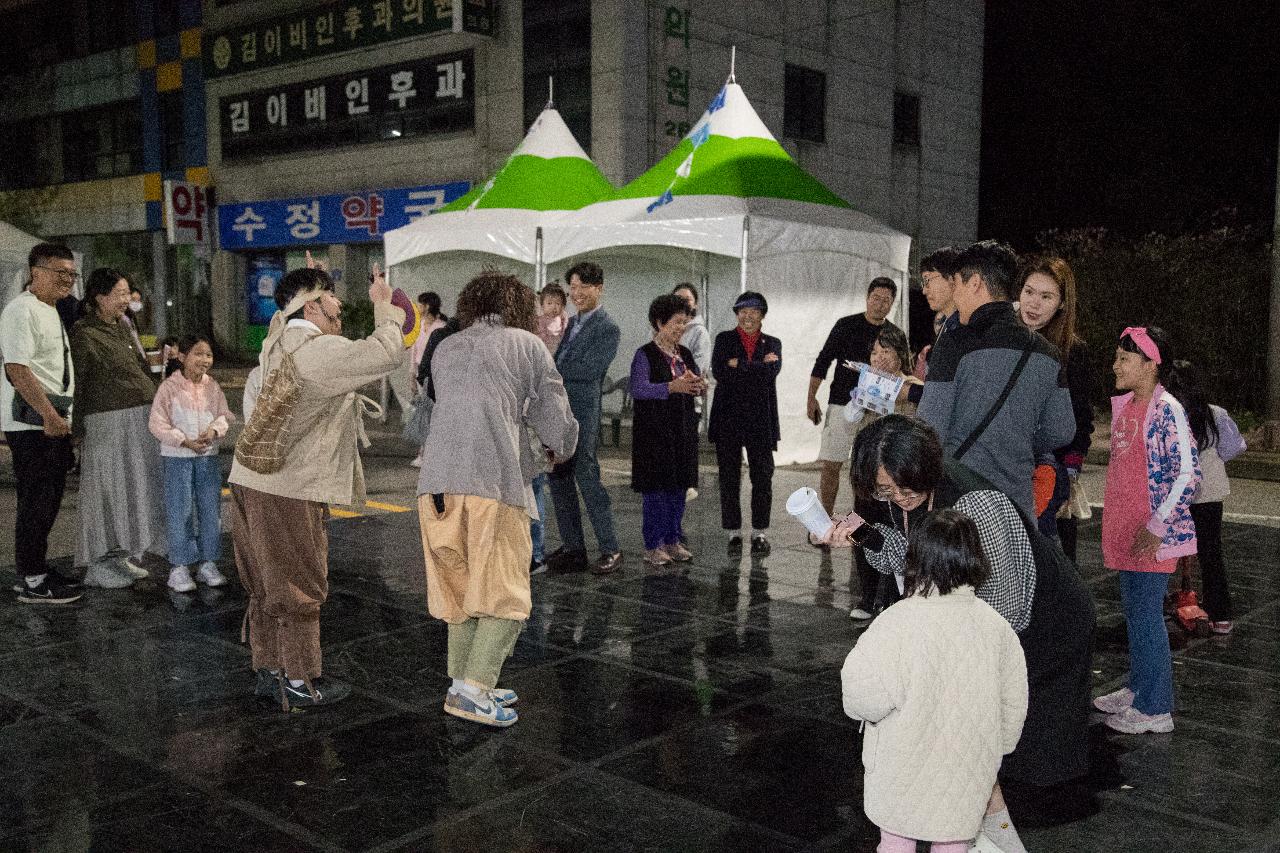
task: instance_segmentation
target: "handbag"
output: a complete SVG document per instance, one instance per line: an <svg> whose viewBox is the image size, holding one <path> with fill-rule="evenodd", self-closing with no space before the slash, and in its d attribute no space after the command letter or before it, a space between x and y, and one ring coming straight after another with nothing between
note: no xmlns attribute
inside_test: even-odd
<svg viewBox="0 0 1280 853"><path fill-rule="evenodd" d="M420 449L425 442L429 428L431 412L434 404L423 388L418 394L412 403L412 412L406 421L402 430L402 439Z"/></svg>
<svg viewBox="0 0 1280 853"><path fill-rule="evenodd" d="M291 352L285 351L280 364L270 372L263 383L262 389L249 420L235 446L235 460L248 469L258 474L274 474L282 469L293 441L291 433L292 419L301 391L301 381L293 355L305 342Z"/></svg>
<svg viewBox="0 0 1280 853"><path fill-rule="evenodd" d="M65 418L70 414L74 397L67 394L70 387L71 377L68 346L65 329L59 319L59 327L62 334L63 358L62 394L46 393L47 398L59 416ZM40 413L15 389L11 410L12 420L21 424L43 428L44 420Z"/></svg>

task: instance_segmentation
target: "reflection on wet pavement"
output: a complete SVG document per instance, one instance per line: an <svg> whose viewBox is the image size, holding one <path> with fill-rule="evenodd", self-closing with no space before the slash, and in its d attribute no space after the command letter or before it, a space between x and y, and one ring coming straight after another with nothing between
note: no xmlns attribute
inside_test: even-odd
<svg viewBox="0 0 1280 853"><path fill-rule="evenodd" d="M714 487L689 508L695 561L683 569L650 571L640 561L636 496L614 489L628 563L617 576L545 575L533 579L534 610L503 677L520 695L521 723L504 732L482 729L443 715L445 630L427 616L416 521L410 512L332 522L331 593L322 618L326 673L355 685L353 698L327 711L287 714L253 700L248 652L238 641L244 598L235 582L212 595L172 596L152 582L126 591L90 590L81 606L58 610L0 604L0 850L419 850L638 851L873 850L878 833L861 812L860 734L840 708L838 669L859 631L847 615L859 592L848 554L812 550L779 510L769 557L730 557L718 529ZM1275 572L1280 530L1227 524L1224 540L1238 619L1233 634L1198 641L1174 634L1178 729L1173 735L1130 737L1094 727L1090 776L1052 791L1005 788L1013 814L1033 851L1244 851L1280 842L1280 573ZM1128 661L1116 583L1097 563L1097 520L1082 529L1082 568L1098 603L1096 692L1119 685ZM802 483L803 474L779 471L776 495Z"/></svg>

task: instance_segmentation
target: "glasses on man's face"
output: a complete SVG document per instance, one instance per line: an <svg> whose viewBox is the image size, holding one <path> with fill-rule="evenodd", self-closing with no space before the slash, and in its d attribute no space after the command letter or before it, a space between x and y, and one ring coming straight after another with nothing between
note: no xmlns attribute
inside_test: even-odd
<svg viewBox="0 0 1280 853"><path fill-rule="evenodd" d="M54 267L42 266L37 265L34 269L41 269L55 274L64 282L74 284L80 278L80 274L74 271Z"/></svg>
<svg viewBox="0 0 1280 853"><path fill-rule="evenodd" d="M883 501L893 501L904 503L913 501L921 497L922 493L917 492L907 489L900 488L896 486L886 486L878 484L871 494L876 500Z"/></svg>

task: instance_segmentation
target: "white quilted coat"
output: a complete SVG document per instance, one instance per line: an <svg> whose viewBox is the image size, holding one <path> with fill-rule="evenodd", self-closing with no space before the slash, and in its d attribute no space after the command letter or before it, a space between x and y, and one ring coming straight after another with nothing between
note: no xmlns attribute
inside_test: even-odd
<svg viewBox="0 0 1280 853"><path fill-rule="evenodd" d="M1017 636L1004 618L965 585L946 595L912 596L885 610L862 635L847 658L841 672L844 710L852 718L866 720L863 748L865 813L878 827L905 837L930 841L958 841L976 837L1003 756L1016 747L1026 715L1028 690L1025 661Z"/></svg>

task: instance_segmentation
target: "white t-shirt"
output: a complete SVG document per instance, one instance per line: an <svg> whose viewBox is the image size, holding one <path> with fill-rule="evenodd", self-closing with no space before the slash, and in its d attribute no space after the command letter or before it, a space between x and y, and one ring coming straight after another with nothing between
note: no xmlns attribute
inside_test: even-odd
<svg viewBox="0 0 1280 853"><path fill-rule="evenodd" d="M0 356L6 364L25 365L30 369L47 393L71 397L74 392L74 370L60 317L55 307L45 304L28 291L24 291L10 302L0 314ZM41 427L16 422L13 418L13 403L16 392L6 373L0 381L0 429L8 431L41 430ZM70 384L63 390L64 361Z"/></svg>

